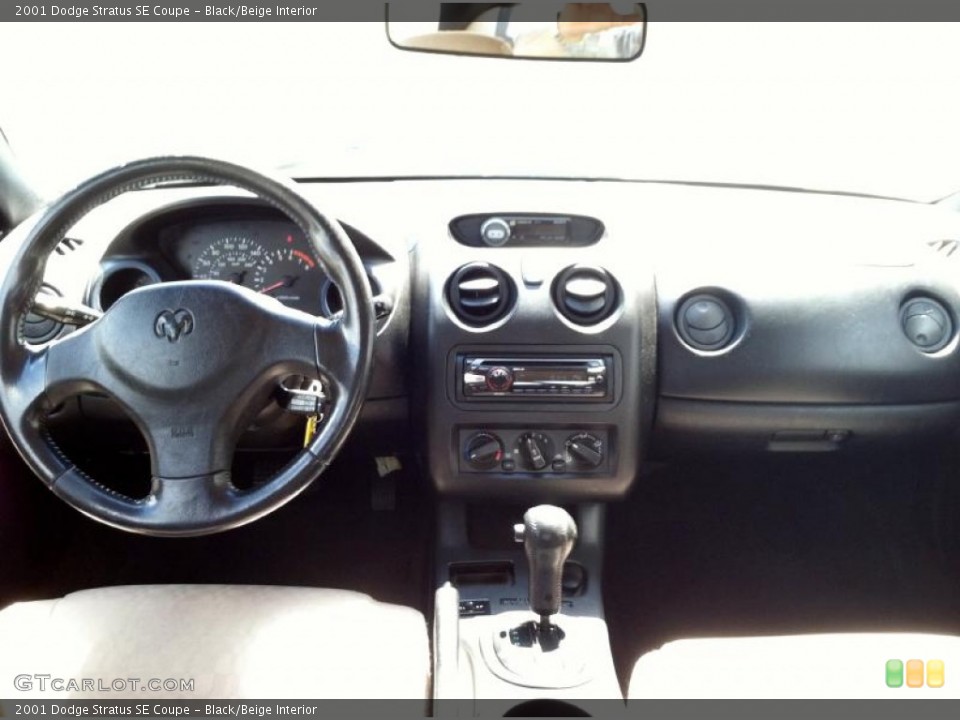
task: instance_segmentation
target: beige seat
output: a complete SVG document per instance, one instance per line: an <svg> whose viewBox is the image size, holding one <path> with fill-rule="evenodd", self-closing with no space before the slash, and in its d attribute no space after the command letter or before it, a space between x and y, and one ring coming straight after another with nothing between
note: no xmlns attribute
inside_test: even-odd
<svg viewBox="0 0 960 720"><path fill-rule="evenodd" d="M110 692L110 696L203 699L410 698L426 700L429 692L430 661L425 618L413 609L380 603L363 594L338 590L258 586L173 585L117 587L76 592L61 599L18 603L0 611L0 676L7 684L20 675L45 675L62 679L102 679L107 685L117 678L194 680L193 689L169 686L162 692ZM15 693L18 698L103 698L103 691L61 685L60 691L35 682L31 691Z"/></svg>
<svg viewBox="0 0 960 720"><path fill-rule="evenodd" d="M873 634L837 634L684 640L669 643L641 657L634 667L629 688L629 700L693 698L699 699L776 698L820 699L869 698L895 699L960 697L960 638L934 634L877 633ZM907 687L907 663L911 660L923 661L925 671L931 661L942 660L944 671L943 687L928 687L928 678L924 672L922 687ZM898 660L904 665L903 684L899 687L887 687L887 661Z"/></svg>

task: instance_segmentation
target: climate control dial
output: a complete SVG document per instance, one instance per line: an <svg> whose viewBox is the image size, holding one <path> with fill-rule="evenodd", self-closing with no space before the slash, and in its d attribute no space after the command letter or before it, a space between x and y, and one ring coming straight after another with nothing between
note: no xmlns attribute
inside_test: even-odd
<svg viewBox="0 0 960 720"><path fill-rule="evenodd" d="M504 457L504 450L502 442L496 435L488 432L478 432L467 439L464 446L463 453L467 465L476 470L489 470L498 466Z"/></svg>
<svg viewBox="0 0 960 720"><path fill-rule="evenodd" d="M603 441L596 436L589 433L578 433L571 436L566 440L565 445L567 460L572 467L580 469L595 469L604 463L604 450Z"/></svg>
<svg viewBox="0 0 960 720"><path fill-rule="evenodd" d="M533 482L607 476L616 469L611 453L613 437L610 427L600 426L535 426L511 427L499 425L458 428L450 450L457 459L457 467L461 473L524 478Z"/></svg>
<svg viewBox="0 0 960 720"><path fill-rule="evenodd" d="M519 436L517 443L522 467L527 470L534 471L541 471L549 469L554 459L555 448L553 440L545 434L540 432L530 432Z"/></svg>

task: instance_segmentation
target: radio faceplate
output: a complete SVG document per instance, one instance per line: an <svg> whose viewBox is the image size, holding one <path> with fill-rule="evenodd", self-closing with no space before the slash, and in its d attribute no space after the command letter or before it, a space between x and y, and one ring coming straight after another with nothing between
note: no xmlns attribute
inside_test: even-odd
<svg viewBox="0 0 960 720"><path fill-rule="evenodd" d="M572 357L568 356L530 356L526 357L463 355L458 361L459 393L465 401L485 401L508 400L516 402L539 401L566 402L609 402L612 398L612 383L613 360L611 356Z"/></svg>

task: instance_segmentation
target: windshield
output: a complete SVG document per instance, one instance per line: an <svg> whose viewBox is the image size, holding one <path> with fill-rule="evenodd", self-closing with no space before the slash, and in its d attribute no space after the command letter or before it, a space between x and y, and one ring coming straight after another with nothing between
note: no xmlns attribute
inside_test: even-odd
<svg viewBox="0 0 960 720"><path fill-rule="evenodd" d="M651 23L642 57L630 63L573 63L470 58L404 52L388 44L383 23L222 23L213 30L208 23L7 24L0 32L0 124L28 174L50 194L106 167L138 157L176 152L205 154L278 169L297 177L506 175L610 178L756 184L862 193L929 201L960 190L960 46L957 27L950 23Z"/></svg>

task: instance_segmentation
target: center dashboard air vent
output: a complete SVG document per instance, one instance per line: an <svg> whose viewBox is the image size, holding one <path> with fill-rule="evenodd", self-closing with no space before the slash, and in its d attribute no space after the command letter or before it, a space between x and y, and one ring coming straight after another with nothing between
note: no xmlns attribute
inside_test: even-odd
<svg viewBox="0 0 960 720"><path fill-rule="evenodd" d="M505 272L496 266L483 262L474 262L461 267L450 278L447 288L447 298L451 308L458 318L466 324L477 327L491 324L503 318L512 307L516 293L513 282Z"/></svg>
<svg viewBox="0 0 960 720"><path fill-rule="evenodd" d="M589 266L576 265L567 268L557 276L553 289L554 301L559 312L570 321L582 325L595 324L609 317L616 307L619 295L617 285L611 274L601 268Z"/></svg>

